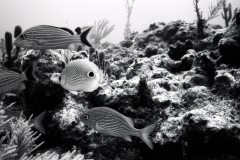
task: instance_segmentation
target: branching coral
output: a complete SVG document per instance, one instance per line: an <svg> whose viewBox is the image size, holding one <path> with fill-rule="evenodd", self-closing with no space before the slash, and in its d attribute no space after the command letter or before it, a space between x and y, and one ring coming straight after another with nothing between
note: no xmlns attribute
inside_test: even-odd
<svg viewBox="0 0 240 160"><path fill-rule="evenodd" d="M113 30L115 25L114 25L109 28L108 29L107 25L109 22L108 20L104 19L99 21L98 20L98 24L95 20L95 24L92 29L90 35L90 40L92 45L96 48L101 44L100 41L104 38Z"/></svg>
<svg viewBox="0 0 240 160"><path fill-rule="evenodd" d="M202 11L201 14L198 6L198 4L200 0L193 0L194 7L197 14L198 21L197 24L198 34L201 38L204 34L203 30L205 25L206 25L208 21L213 19L217 17L218 16L220 15L217 14L220 9L222 8L224 0L217 1L217 2L216 6L213 7L211 3L211 6L209 8L209 14L207 20L203 19L202 16Z"/></svg>
<svg viewBox="0 0 240 160"><path fill-rule="evenodd" d="M130 17L132 13L132 11L134 0L132 0L132 4L130 5L128 0L126 0L126 4L124 4L126 8L127 12L127 21L125 25L124 34L124 36L125 40L129 40L130 38L131 32L130 28L131 24L130 21Z"/></svg>
<svg viewBox="0 0 240 160"><path fill-rule="evenodd" d="M226 0L224 0L223 5L223 12L221 13L222 17L225 21L225 26L228 27L228 23L229 23L232 17L231 3L228 4L228 7L226 7Z"/></svg>

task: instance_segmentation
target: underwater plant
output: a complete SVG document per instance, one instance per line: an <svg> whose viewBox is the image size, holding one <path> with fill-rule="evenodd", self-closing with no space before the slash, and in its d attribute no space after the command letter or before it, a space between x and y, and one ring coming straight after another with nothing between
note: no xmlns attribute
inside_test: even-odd
<svg viewBox="0 0 240 160"><path fill-rule="evenodd" d="M10 126L10 131L7 131L5 135L1 138L0 143L0 159L3 160L12 160L23 159L27 157L35 150L43 144L45 142L43 142L38 145L35 144L35 141L39 138L41 134L37 135L37 132L30 131L32 126L33 125L29 125L29 124L31 117L30 117L28 121L27 121L20 117L21 118L6 118L8 117L4 115L4 110L2 106L0 106L0 125L1 129L0 132L4 133L5 130L3 128L4 125L9 124ZM9 108L12 104L11 104L5 108Z"/></svg>
<svg viewBox="0 0 240 160"><path fill-rule="evenodd" d="M93 48L97 48L101 43L99 42L104 38L113 30L115 25L114 25L109 28L108 29L107 25L109 22L108 20L105 19L98 21L98 23L95 21L94 27L93 25L89 38L90 36L91 42L91 44L95 47Z"/></svg>
<svg viewBox="0 0 240 160"><path fill-rule="evenodd" d="M217 14L218 12L222 7L225 0L223 0L217 1L217 3L213 8L212 3L210 8L209 6L209 14L207 19L202 18L202 11L201 14L198 6L198 4L200 0L193 0L193 5L194 3L195 10L197 14L197 19L198 17L197 24L198 36L201 37L204 35L204 31L203 30L208 21L209 21L215 18L220 15Z"/></svg>
<svg viewBox="0 0 240 160"><path fill-rule="evenodd" d="M236 20L236 23L238 23L240 18L239 18L239 14L240 14L240 9L238 9L238 7L235 8L235 10L234 10L234 15L232 19L232 24ZM239 19L237 20L237 18ZM238 17L236 18L236 17ZM237 21L238 21L238 22ZM239 24L238 25L239 25Z"/></svg>
<svg viewBox="0 0 240 160"><path fill-rule="evenodd" d="M130 21L130 17L132 13L132 11L134 0L132 0L132 1L131 5L130 5L128 0L126 0L126 4L124 4L126 8L127 14L127 21L125 25L124 34L124 38L125 40L129 40L130 38L131 33L132 33L130 29L131 24Z"/></svg>

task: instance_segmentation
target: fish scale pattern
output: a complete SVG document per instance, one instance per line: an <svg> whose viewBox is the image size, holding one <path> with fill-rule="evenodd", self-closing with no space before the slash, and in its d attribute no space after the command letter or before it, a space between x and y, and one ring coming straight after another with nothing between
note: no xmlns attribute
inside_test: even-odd
<svg viewBox="0 0 240 160"><path fill-rule="evenodd" d="M8 92L16 89L22 81L26 80L26 76L24 74L20 74L13 71L5 70L1 70L0 73L0 95L1 95Z"/></svg>
<svg viewBox="0 0 240 160"><path fill-rule="evenodd" d="M80 39L79 35L72 35L66 31L60 28L51 26L40 25L31 28L25 31L17 38L16 42L21 46L21 43L24 43L25 48L29 48L29 49L33 48L35 49L39 49L39 50L48 48L55 49L66 48L68 44L70 44L76 42L80 42Z"/></svg>
<svg viewBox="0 0 240 160"><path fill-rule="evenodd" d="M105 130L99 132L103 133L108 134L119 137L134 136L139 136L140 134L138 129L136 129L128 123L126 119L127 117L124 116L114 110L104 107L100 107L93 109L93 110L90 114L90 120L92 116L93 117L95 118L94 120L96 121L99 126ZM101 109L104 108L104 110Z"/></svg>

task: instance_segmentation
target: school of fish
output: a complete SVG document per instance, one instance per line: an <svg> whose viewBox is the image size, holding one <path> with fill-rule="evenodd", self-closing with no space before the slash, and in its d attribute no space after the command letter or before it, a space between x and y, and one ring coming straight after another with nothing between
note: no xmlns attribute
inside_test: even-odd
<svg viewBox="0 0 240 160"><path fill-rule="evenodd" d="M105 107L97 107L87 111L80 116L81 121L88 126L93 128L100 133L106 134L111 136L120 137L131 142L131 136L135 136L140 138L147 144L150 149L153 149L153 144L148 136L153 132L156 126L155 123L142 129L136 129L131 119L112 109ZM47 51L50 49L72 49L74 42L81 42L91 48L93 46L87 41L87 36L92 27L86 29L82 34L80 28L76 28L77 36L70 29L44 25L39 25L26 30L17 37L14 42L14 45L26 49L30 49ZM74 94L78 94L78 91L91 92L97 89L104 79L103 76L103 72L100 66L104 58L104 54L100 54L99 66L92 62L86 59L75 60L70 62L63 70L60 76L51 79L60 85L65 89ZM29 80L36 83L38 79L35 74L37 66L37 61L34 61L23 73L14 69L0 70L0 95L3 99L7 95L14 95L25 88L24 81ZM44 112L31 121L35 128L45 135L46 132L41 123L46 113ZM19 117L21 114L23 118L27 118L18 111L14 111L7 110L6 114L10 116ZM10 129L7 125L5 125L6 129Z"/></svg>

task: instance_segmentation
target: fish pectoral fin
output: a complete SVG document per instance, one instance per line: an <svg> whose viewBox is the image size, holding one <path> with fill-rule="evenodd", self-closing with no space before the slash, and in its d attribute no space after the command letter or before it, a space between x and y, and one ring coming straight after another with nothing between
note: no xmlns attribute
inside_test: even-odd
<svg viewBox="0 0 240 160"><path fill-rule="evenodd" d="M124 137L121 137L127 141L132 142L131 137L132 136L128 136Z"/></svg>
<svg viewBox="0 0 240 160"><path fill-rule="evenodd" d="M18 89L20 91L26 89L26 87L24 83L21 83Z"/></svg>
<svg viewBox="0 0 240 160"><path fill-rule="evenodd" d="M14 93L11 92L7 93L4 95L11 96L18 96Z"/></svg>
<svg viewBox="0 0 240 160"><path fill-rule="evenodd" d="M68 91L75 95L78 95L78 92L76 91Z"/></svg>
<svg viewBox="0 0 240 160"><path fill-rule="evenodd" d="M5 94L0 97L3 99L5 99L6 95Z"/></svg>
<svg viewBox="0 0 240 160"><path fill-rule="evenodd" d="M103 128L97 123L96 124L96 130L99 132L103 131L105 129Z"/></svg>

